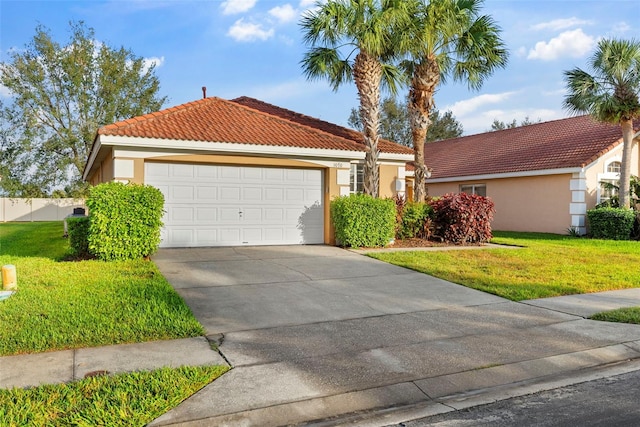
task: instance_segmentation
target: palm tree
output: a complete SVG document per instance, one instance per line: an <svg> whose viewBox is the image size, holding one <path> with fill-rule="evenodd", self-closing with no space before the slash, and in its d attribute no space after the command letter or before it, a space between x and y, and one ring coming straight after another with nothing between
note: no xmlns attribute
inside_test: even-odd
<svg viewBox="0 0 640 427"><path fill-rule="evenodd" d="M332 0L306 13L301 20L304 42L311 46L301 63L308 79L327 78L335 91L343 83L354 80L357 88L360 104L359 111L363 129L363 136L366 149L364 169L364 192L377 198L379 189L378 147L379 133L380 97L381 83L385 81L393 94L396 90L396 82L401 76L398 70L386 62L392 55L392 50L397 47L393 41L397 26L408 17L406 0Z"/></svg>
<svg viewBox="0 0 640 427"><path fill-rule="evenodd" d="M411 31L405 32L410 38L409 60L404 62L404 68L410 77L410 87L408 105L410 116L414 151L415 155L414 201L423 201L426 195L425 181L427 170L424 157L424 145L431 121L429 116L435 105L434 95L440 83L445 83L450 76L457 81L466 81L470 89L479 89L486 78L497 69L506 66L508 53L500 36L500 29L491 17L479 13L483 0L413 0L413 6Z"/></svg>
<svg viewBox="0 0 640 427"><path fill-rule="evenodd" d="M621 164L620 179L619 206L630 208L630 187L632 146L634 133L633 120L640 117L640 42L629 40L603 39L598 43L598 47L589 62L593 75L579 68L564 72L568 93L564 100L564 107L574 113L587 113L599 121L607 123L619 124L622 130L623 144L623 152Z"/></svg>

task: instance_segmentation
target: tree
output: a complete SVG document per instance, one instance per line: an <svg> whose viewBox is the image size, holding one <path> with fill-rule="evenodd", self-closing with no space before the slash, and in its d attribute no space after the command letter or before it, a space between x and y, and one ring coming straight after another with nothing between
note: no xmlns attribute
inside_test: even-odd
<svg viewBox="0 0 640 427"><path fill-rule="evenodd" d="M364 193L377 197L379 190L378 145L381 83L385 82L393 94L396 90L396 83L401 76L398 70L389 63L399 45L395 38L399 33L397 29L403 21L408 19L407 0L331 0L304 14L301 20L304 42L310 46L301 63L308 79L327 78L335 91L343 83L354 80L358 91L360 120L363 125L363 137L366 148L364 171Z"/></svg>
<svg viewBox="0 0 640 427"><path fill-rule="evenodd" d="M406 104L400 103L393 97L389 97L384 99L381 106L380 129L380 137L409 147L413 147L413 143L408 111ZM427 137L427 142L442 140L461 136L463 132L463 126L456 120L451 111L447 111L442 116L436 108L429 114L432 122ZM348 120L348 124L355 129L362 131L362 126L357 109L352 109Z"/></svg>
<svg viewBox="0 0 640 427"><path fill-rule="evenodd" d="M10 165L10 172L0 170L2 177L0 185L5 193L16 196L50 195L63 189L67 195L80 196L87 189L80 177L99 126L159 110L167 98L158 96L159 82L153 66L123 47L116 49L97 41L92 30L80 22L70 24L71 36L67 44L62 45L53 40L49 30L42 26L37 27L34 37L24 50L16 50L11 53L9 61L0 63L0 83L11 92L10 104L0 107L1 151L0 155L5 166Z"/></svg>
<svg viewBox="0 0 640 427"><path fill-rule="evenodd" d="M427 168L424 157L424 145L429 128L433 124L429 114L434 108L434 94L440 83L445 81L450 77L457 81L466 81L470 89L479 89L486 78L498 68L504 67L507 62L508 54L504 44L500 37L500 29L490 16L479 14L482 0L415 0L411 2L415 10L411 12L412 24L405 33L411 46L408 53L410 59L403 64L410 78L410 85L408 105L415 156L414 199L421 202L426 196L425 180Z"/></svg>
<svg viewBox="0 0 640 427"><path fill-rule="evenodd" d="M499 120L495 118L491 126L491 131L495 131L507 129L513 129L513 128L525 126L537 123L541 123L541 118L536 121L531 121L528 115L518 124L515 118L512 122L506 123Z"/></svg>
<svg viewBox="0 0 640 427"><path fill-rule="evenodd" d="M619 203L621 207L630 208L630 192L631 160L634 130L632 121L640 116L640 42L629 40L601 39L588 64L593 74L578 68L564 72L568 93L564 100L564 107L572 113L588 114L598 121L620 125L623 139L623 151L621 165Z"/></svg>

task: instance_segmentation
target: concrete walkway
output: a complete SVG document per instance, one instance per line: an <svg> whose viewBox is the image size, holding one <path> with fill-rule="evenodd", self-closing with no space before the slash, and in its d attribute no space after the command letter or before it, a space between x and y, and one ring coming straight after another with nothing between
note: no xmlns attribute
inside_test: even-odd
<svg viewBox="0 0 640 427"><path fill-rule="evenodd" d="M170 366L230 363L234 369L150 424L155 426L278 425L299 423L381 425L458 409L549 387L606 375L604 368L614 364L615 372L640 368L640 326L591 321L583 318L601 310L640 305L640 289L544 299L516 303L337 248L322 246L162 249L153 259L207 330L208 337L113 346L0 358L0 388L21 387L75 380L96 371L121 372ZM209 341L218 342L219 353L211 349Z"/></svg>

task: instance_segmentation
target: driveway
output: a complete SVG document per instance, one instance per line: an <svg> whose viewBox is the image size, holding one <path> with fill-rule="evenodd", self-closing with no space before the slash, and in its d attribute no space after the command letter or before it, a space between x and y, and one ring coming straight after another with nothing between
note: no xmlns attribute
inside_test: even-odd
<svg viewBox="0 0 640 427"><path fill-rule="evenodd" d="M460 400L477 390L558 375L598 365L640 357L640 327L591 321L578 316L521 303L516 303L334 247L324 246L163 249L153 258L164 275L180 294L234 369L156 421L151 425L277 425L323 419L361 411L405 405L426 404L437 410L453 410L442 404L447 398Z"/></svg>

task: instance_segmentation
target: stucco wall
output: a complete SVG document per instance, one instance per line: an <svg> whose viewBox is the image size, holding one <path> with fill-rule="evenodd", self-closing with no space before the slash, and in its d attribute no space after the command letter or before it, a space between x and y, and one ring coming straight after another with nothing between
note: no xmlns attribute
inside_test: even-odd
<svg viewBox="0 0 640 427"><path fill-rule="evenodd" d="M89 181L93 185L114 180L125 181L139 184L144 183L144 162L172 162L222 164L246 166L263 166L322 169L324 173L324 218L325 224L324 241L328 244L334 244L334 230L330 220L330 203L333 198L349 193L349 179L350 161L343 159L329 162L324 160L318 162L287 158L209 154L184 154L170 153L164 154L139 151L129 151L117 150L101 162L99 167ZM381 164L380 169L380 197L393 197L396 193L396 181L399 177L399 170L404 171L405 163L399 162L395 164Z"/></svg>
<svg viewBox="0 0 640 427"><path fill-rule="evenodd" d="M429 196L440 196L449 192L459 193L459 186L465 184L485 184L488 197L495 201L496 211L492 226L493 230L514 231L530 231L566 234L567 230L571 225L570 205L572 198L570 187L571 174L549 175L537 177L527 177L471 181L463 181L451 183L428 183Z"/></svg>

